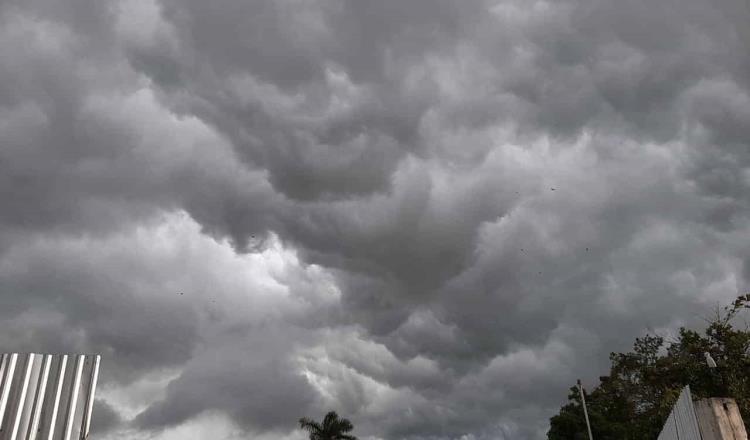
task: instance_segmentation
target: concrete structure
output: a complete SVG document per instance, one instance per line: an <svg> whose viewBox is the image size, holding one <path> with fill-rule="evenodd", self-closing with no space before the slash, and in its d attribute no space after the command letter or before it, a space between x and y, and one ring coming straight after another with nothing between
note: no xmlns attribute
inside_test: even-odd
<svg viewBox="0 0 750 440"><path fill-rule="evenodd" d="M100 362L100 355L62 355L6 353L0 359L0 440L83 440L88 439L94 398Z"/></svg>
<svg viewBox="0 0 750 440"><path fill-rule="evenodd" d="M701 400L695 403L696 414L698 418L703 440L748 440L748 436L736 402L732 399L720 398L710 398Z"/></svg>
<svg viewBox="0 0 750 440"><path fill-rule="evenodd" d="M738 408L733 399L719 398L711 398L693 402L689 387L685 387L673 408L657 440L749 440Z"/></svg>

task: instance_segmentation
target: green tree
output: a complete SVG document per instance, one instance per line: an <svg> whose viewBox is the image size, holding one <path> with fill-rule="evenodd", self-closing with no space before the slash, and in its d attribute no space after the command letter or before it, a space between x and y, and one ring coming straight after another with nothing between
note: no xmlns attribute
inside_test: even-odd
<svg viewBox="0 0 750 440"><path fill-rule="evenodd" d="M325 416L322 423L318 423L308 418L304 417L299 420L300 427L308 432L310 440L358 440L355 436L347 434L353 430L353 425L348 419L340 418L336 412L330 411Z"/></svg>
<svg viewBox="0 0 750 440"><path fill-rule="evenodd" d="M730 397L736 400L746 424L750 427L750 328L739 329L734 323L739 312L750 308L750 294L738 298L715 316L703 332L681 328L675 341L668 343L660 336L648 335L636 339L631 353L610 353L611 368L609 375L600 377L600 384L585 396L594 438L598 440L637 440L657 438L682 388L689 384L694 398ZM568 402L550 421L549 440L588 440L578 387L571 387ZM719 365L714 369L709 368L703 354L709 352Z"/></svg>

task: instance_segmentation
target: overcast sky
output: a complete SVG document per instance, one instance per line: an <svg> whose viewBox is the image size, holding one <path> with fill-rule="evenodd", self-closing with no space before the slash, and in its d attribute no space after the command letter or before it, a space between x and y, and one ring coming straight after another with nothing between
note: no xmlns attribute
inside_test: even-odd
<svg viewBox="0 0 750 440"><path fill-rule="evenodd" d="M698 324L717 306L748 290L750 261L750 8L746 0L1 0L0 5L0 345L2 351L93 352L103 355L94 430L103 440L304 439L295 422L302 416L319 418L331 408L354 421L358 437L369 440L540 440L577 377L590 388L608 368L608 352L628 349L636 336Z"/></svg>

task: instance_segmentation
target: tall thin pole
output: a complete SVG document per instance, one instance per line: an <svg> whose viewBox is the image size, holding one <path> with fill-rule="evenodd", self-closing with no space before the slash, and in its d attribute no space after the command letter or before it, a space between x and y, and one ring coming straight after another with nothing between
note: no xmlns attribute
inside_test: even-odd
<svg viewBox="0 0 750 440"><path fill-rule="evenodd" d="M593 440L593 438L589 420L585 399L584 392L580 379L577 382L581 398L586 423L588 432L589 440Z"/></svg>

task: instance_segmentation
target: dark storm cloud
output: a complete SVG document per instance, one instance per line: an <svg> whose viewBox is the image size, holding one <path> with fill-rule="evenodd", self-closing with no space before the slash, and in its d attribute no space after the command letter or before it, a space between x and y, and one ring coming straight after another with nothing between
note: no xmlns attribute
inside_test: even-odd
<svg viewBox="0 0 750 440"><path fill-rule="evenodd" d="M316 399L315 392L303 376L296 371L287 359L290 346L290 335L300 342L306 339L304 334L286 335L289 331L282 328L249 328L231 335L223 335L222 340L214 342L211 347L198 354L188 363L178 379L170 383L165 400L155 403L135 419L137 425L146 428L157 428L181 423L207 410L223 411L248 428L265 430L287 426L296 420L294 415L308 413Z"/></svg>
<svg viewBox="0 0 750 440"><path fill-rule="evenodd" d="M48 242L40 238L30 244L15 246L5 251L1 260L3 317L8 327L2 338L5 350L26 352L29 346L44 352L100 352L106 357L117 359L117 363L108 365L103 380L130 381L144 372L155 368L180 365L189 359L196 340L196 310L176 296L178 292L166 290L153 264L158 264L158 259L141 260L145 253L142 243L122 237L104 243L75 239ZM163 259L158 270L164 270L169 262ZM129 275L120 275L125 267Z"/></svg>
<svg viewBox="0 0 750 440"><path fill-rule="evenodd" d="M122 420L120 416L111 406L101 399L96 399L94 402L91 426L92 431L98 433L99 435L110 431L122 423Z"/></svg>
<svg viewBox="0 0 750 440"><path fill-rule="evenodd" d="M220 5L201 2L165 2L164 17L174 28L173 37L133 46L128 50L132 64L151 76L172 98L186 101L185 105L228 135L243 158L270 171L270 182L284 194L295 199L338 198L385 191L399 161L407 152L419 150L416 130L420 117L433 97L425 94L403 94L401 78L412 59L418 61L428 52L441 52L449 48L478 12L476 1L457 6L450 2L331 2L327 1L306 3L258 1L252 2L225 1ZM163 81L164 72L177 69L181 73ZM192 90L187 97L181 91ZM280 96L284 102L273 102Z"/></svg>
<svg viewBox="0 0 750 440"><path fill-rule="evenodd" d="M322 406L338 407L372 438L541 438L546 420L577 375L593 380L606 366L606 352L622 349L641 331L679 326L747 288L750 162L749 8L740 0L672 0L466 1L152 1L7 2L0 7L0 297L4 312L4 344L8 349L97 350L114 359L111 383L130 383L154 370L175 369L177 376L158 400L138 409L133 427L160 431L218 410L250 433L291 430L289 421ZM303 261L285 257L277 282L289 293L233 276L249 269L218 250L227 237L240 254L292 248ZM220 311L209 296L181 302L171 292L196 285L219 294ZM175 246L176 237L198 235L197 227L173 212L185 211L215 241L192 238L193 247ZM274 270L271 257L246 263ZM163 224L183 226L160 233Z"/></svg>

